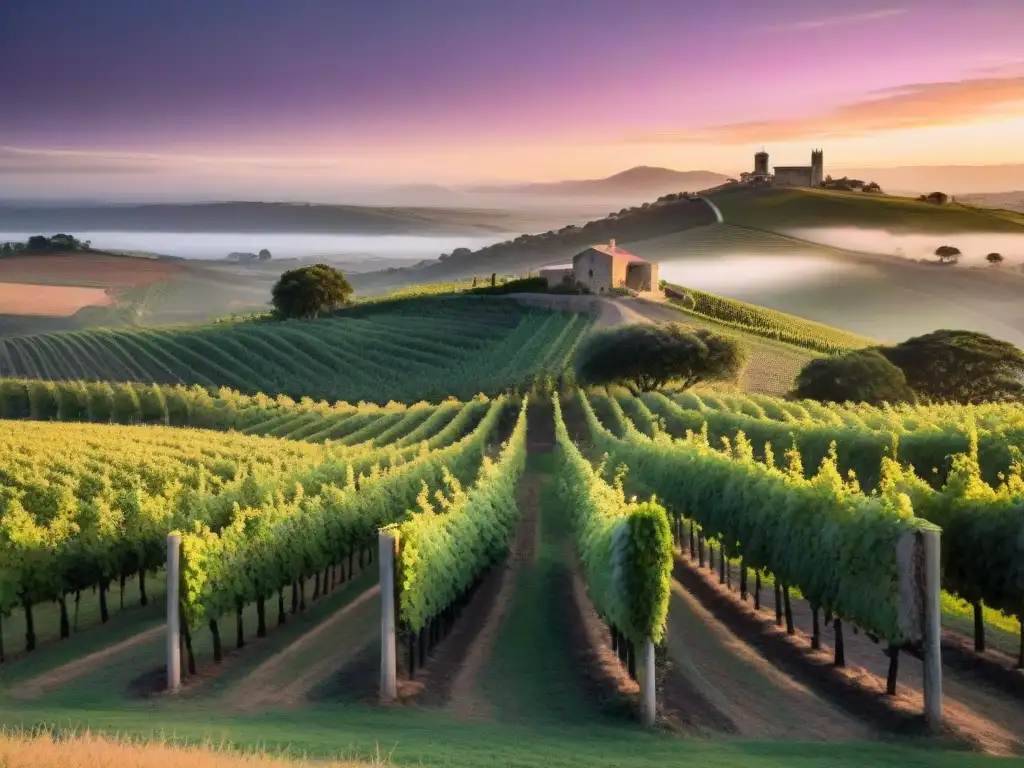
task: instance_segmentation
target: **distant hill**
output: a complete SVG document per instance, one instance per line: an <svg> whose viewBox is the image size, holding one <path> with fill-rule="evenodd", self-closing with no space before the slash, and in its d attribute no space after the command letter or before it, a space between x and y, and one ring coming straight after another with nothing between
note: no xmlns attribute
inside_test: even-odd
<svg viewBox="0 0 1024 768"><path fill-rule="evenodd" d="M1024 164L1007 164L1001 165L961 166L954 165L938 166L911 166L887 168L825 168L835 179L844 176L877 182L886 192L924 194L934 191L940 191L957 196L976 193L993 192L1005 192L1024 189Z"/></svg>
<svg viewBox="0 0 1024 768"><path fill-rule="evenodd" d="M0 230L50 232L103 231L220 232L293 232L325 234L462 234L522 231L514 217L505 212L454 208L381 207L291 203L234 202L195 204L99 205L52 207L0 205Z"/></svg>
<svg viewBox="0 0 1024 768"><path fill-rule="evenodd" d="M578 180L518 185L476 187L470 191L479 193L561 198L571 198L575 197L617 199L653 199L670 193L691 192L715 186L726 181L729 177L708 171L679 171L659 167L639 166L606 178L587 180Z"/></svg>
<svg viewBox="0 0 1024 768"><path fill-rule="evenodd" d="M1010 211L979 208L957 204L938 206L909 198L886 195L789 188L757 188L733 184L708 191L708 195L724 213L727 224L783 233L819 227L857 227L907 233L985 233L1024 234L1024 216ZM710 208L701 199L671 194L649 203L579 225L535 235L526 235L477 250L462 249L412 267L353 275L353 283L362 294L394 287L491 274L519 274L568 259L588 245L614 237L625 246L716 222Z"/></svg>
<svg viewBox="0 0 1024 768"><path fill-rule="evenodd" d="M580 226L568 225L559 229L532 235L525 235L476 250L462 248L433 260L426 260L415 266L353 276L352 283L360 293L379 291L398 286L436 282L457 278L489 275L493 272L520 275L545 265L568 259L588 246L614 237L621 245L713 223L716 219L711 209L702 199L672 193L655 201L592 220Z"/></svg>

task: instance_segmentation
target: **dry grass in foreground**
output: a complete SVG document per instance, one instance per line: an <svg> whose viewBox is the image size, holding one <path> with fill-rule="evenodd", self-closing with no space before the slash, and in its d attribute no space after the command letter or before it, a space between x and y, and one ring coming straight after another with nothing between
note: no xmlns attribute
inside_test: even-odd
<svg viewBox="0 0 1024 768"><path fill-rule="evenodd" d="M190 768L294 768L312 763L290 760L268 755L245 755L214 747L181 747L157 741L142 742L105 738L87 732L70 738L55 740L48 734L38 735L0 733L0 765L4 768L179 768L186 765ZM366 768L371 765L385 765L384 760L372 763L350 762L328 762L317 760L317 768Z"/></svg>

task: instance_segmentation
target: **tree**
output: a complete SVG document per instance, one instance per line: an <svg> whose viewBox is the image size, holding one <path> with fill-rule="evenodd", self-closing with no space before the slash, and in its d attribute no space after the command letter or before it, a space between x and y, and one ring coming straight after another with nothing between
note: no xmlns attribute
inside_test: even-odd
<svg viewBox="0 0 1024 768"><path fill-rule="evenodd" d="M948 196L944 193L936 191L922 197L923 200L932 204L941 205L945 204L948 200Z"/></svg>
<svg viewBox="0 0 1024 768"><path fill-rule="evenodd" d="M938 257L940 262L946 264L956 264L962 252L954 246L944 245L937 248L934 253Z"/></svg>
<svg viewBox="0 0 1024 768"><path fill-rule="evenodd" d="M1004 258L1001 254L996 252L992 252L986 256L986 260L993 266L997 266L1003 262Z"/></svg>
<svg viewBox="0 0 1024 768"><path fill-rule="evenodd" d="M698 329L678 323L666 324L639 324L622 326L593 333L582 346L576 363L577 377L583 383L599 385L617 383L625 386L635 393L655 390L671 382L679 382L687 388L706 380L733 378L739 374L746 360L745 352L739 341L730 336L718 335L707 329Z"/></svg>
<svg viewBox="0 0 1024 768"><path fill-rule="evenodd" d="M267 249L261 249L258 254L258 260L262 262L268 261L272 259L271 252Z"/></svg>
<svg viewBox="0 0 1024 768"><path fill-rule="evenodd" d="M822 402L860 402L876 405L887 403L915 402L916 397L903 372L876 350L858 350L844 355L814 359L805 365L798 374L792 396Z"/></svg>
<svg viewBox="0 0 1024 768"><path fill-rule="evenodd" d="M985 334L966 330L938 330L931 333L909 339L894 346L876 348L880 353L903 371L911 388L920 395L933 401L975 404L1019 399L1024 392L1024 385L1020 379L1024 376L1024 353L1011 343L995 339Z"/></svg>
<svg viewBox="0 0 1024 768"><path fill-rule="evenodd" d="M342 272L333 267L323 264L318 264L285 271L272 289L272 302L275 309L280 316L288 318L315 318L322 312L330 311L338 308L344 304L353 291Z"/></svg>

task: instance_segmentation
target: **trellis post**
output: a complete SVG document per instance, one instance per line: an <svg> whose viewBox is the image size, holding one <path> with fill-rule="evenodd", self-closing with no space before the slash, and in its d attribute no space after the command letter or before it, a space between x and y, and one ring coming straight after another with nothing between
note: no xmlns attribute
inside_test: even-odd
<svg viewBox="0 0 1024 768"><path fill-rule="evenodd" d="M381 666L380 695L382 700L391 701L397 698L397 663L395 597L395 560L396 538L392 531L379 531L379 570L381 613Z"/></svg>
<svg viewBox="0 0 1024 768"><path fill-rule="evenodd" d="M167 538L167 566L166 575L167 581L166 592L167 626L166 650L167 690L174 693L181 688L181 633L179 605L181 537L179 533L170 533Z"/></svg>

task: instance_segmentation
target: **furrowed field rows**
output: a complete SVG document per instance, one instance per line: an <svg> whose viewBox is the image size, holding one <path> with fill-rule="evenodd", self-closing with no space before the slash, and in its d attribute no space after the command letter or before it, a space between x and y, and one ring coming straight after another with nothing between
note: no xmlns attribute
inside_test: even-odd
<svg viewBox="0 0 1024 768"><path fill-rule="evenodd" d="M560 377L576 345L589 326L588 316L527 308L512 301L482 301L474 297L444 297L370 304L315 321L227 323L200 328L91 330L10 338L2 342L0 374L54 380L99 380L195 384L209 387L228 386L240 391L280 393L324 399L373 402L439 400L451 396L465 399L478 393L497 394L547 376Z"/></svg>
<svg viewBox="0 0 1024 768"><path fill-rule="evenodd" d="M669 284L666 289L670 305L685 313L710 320L721 325L808 349L829 354L840 353L869 346L876 343L871 339L797 316L694 289Z"/></svg>
<svg viewBox="0 0 1024 768"><path fill-rule="evenodd" d="M500 400L405 407L332 415L363 424L350 433L348 443L312 443L227 432L185 430L172 427L4 422L0 446L0 619L18 608L29 652L36 646L33 612L36 606L52 601L60 605L59 637L71 634L66 598L96 586L100 595L100 621L108 619L106 597L112 580L138 579L142 603L146 602L145 578L164 567L166 534L174 528L196 532L204 541L227 526L237 533L261 509L285 526L291 514L304 510L336 510L347 496L355 500L352 515L339 515L337 524L348 527L331 556L336 559L369 546L378 526L402 517L428 477L437 486L444 470L466 481L499 434L508 402ZM238 396L239 415L273 420L272 408ZM291 582L314 575L303 565L287 572ZM361 518L357 512L376 498L377 518ZM391 429L395 439L380 445L377 440ZM388 496L387 488L405 488L398 496ZM314 410L298 416L322 416ZM394 430L403 421L408 429Z"/></svg>

